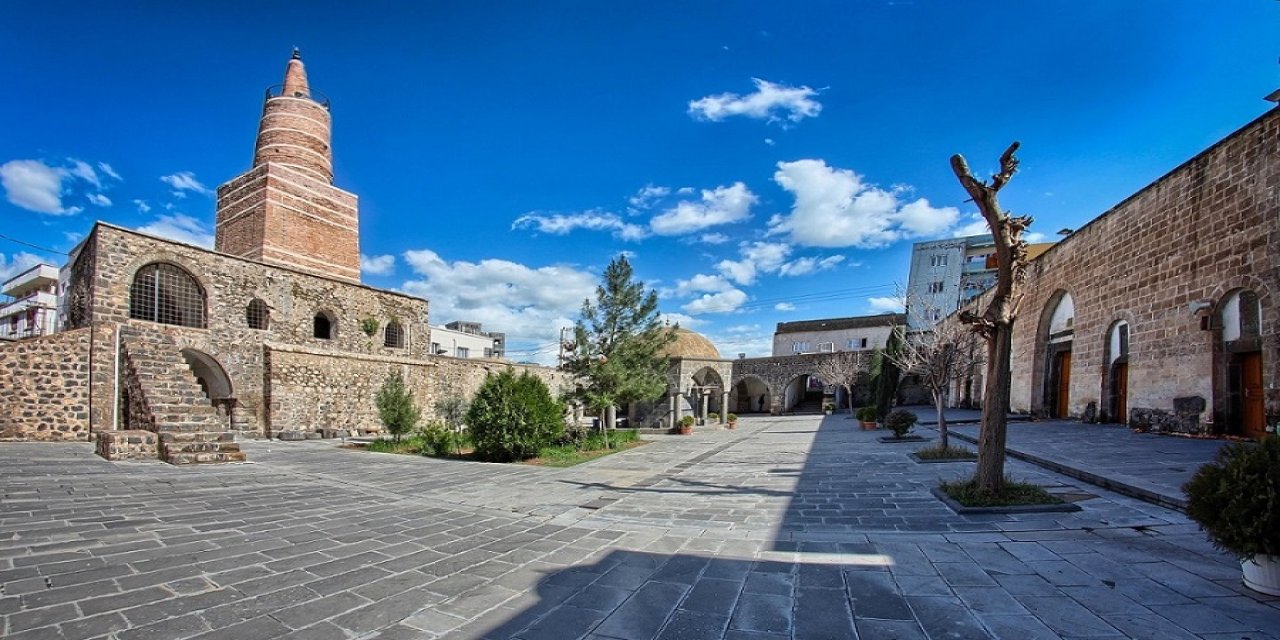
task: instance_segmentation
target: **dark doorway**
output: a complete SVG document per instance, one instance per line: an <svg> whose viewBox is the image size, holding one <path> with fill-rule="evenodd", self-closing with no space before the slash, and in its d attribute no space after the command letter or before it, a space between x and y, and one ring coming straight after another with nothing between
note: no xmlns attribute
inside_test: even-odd
<svg viewBox="0 0 1280 640"><path fill-rule="evenodd" d="M1055 352L1053 357L1049 380L1049 388L1053 395L1051 406L1051 418L1068 418L1071 359L1071 352L1069 348Z"/></svg>
<svg viewBox="0 0 1280 640"><path fill-rule="evenodd" d="M1239 434L1248 437L1259 438L1265 433L1265 419L1263 395L1262 366L1261 352L1234 353L1229 367L1228 378L1230 387L1229 392L1231 400L1231 418L1239 425Z"/></svg>
<svg viewBox="0 0 1280 640"><path fill-rule="evenodd" d="M1113 364L1111 375L1112 390L1111 405L1111 417L1113 422L1126 424L1128 416L1127 410L1128 372L1127 361L1122 360Z"/></svg>

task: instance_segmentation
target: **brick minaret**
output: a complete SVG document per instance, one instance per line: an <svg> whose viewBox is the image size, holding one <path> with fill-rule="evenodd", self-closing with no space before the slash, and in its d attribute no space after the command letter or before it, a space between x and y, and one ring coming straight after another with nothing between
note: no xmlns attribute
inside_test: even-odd
<svg viewBox="0 0 1280 640"><path fill-rule="evenodd" d="M331 120L327 100L312 94L299 52L295 49L286 69L284 84L268 89L256 141L253 165L248 171L217 188L216 251L350 281L360 281L357 196L332 186Z"/></svg>

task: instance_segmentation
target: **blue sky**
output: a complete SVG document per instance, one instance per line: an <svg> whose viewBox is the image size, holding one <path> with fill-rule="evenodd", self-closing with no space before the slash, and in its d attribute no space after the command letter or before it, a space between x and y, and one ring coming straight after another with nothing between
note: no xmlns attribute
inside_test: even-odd
<svg viewBox="0 0 1280 640"><path fill-rule="evenodd" d="M629 251L638 275L662 293L665 313L714 340L724 355L765 355L776 322L876 312L905 279L911 242L965 233L975 214L947 165L951 153L963 153L984 174L1012 139L1022 141L1022 170L1001 195L1007 209L1037 218L1032 230L1051 239L1060 227L1076 228L1267 109L1262 97L1280 86L1280 4L1273 2L960 2L841 2L721 2L123 3L19 3L5 7L0 25L0 132L0 235L66 252L99 220L195 242L210 242L214 209L210 189L248 169L264 88L279 83L292 45L300 46L313 86L333 100L336 185L360 196L364 282L428 297L433 325L463 318L509 334L513 359L553 361L556 332L572 320L611 257ZM65 257L0 238L0 276L39 259L60 263Z"/></svg>

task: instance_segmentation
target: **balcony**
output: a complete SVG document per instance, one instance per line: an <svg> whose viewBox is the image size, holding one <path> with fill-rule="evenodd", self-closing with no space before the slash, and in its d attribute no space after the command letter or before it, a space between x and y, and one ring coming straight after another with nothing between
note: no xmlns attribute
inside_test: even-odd
<svg viewBox="0 0 1280 640"><path fill-rule="evenodd" d="M15 298L21 298L32 292L56 287L59 275L59 268L45 264L39 264L11 278L4 283L2 293Z"/></svg>
<svg viewBox="0 0 1280 640"><path fill-rule="evenodd" d="M35 291L0 305L0 319L4 319L13 314L21 312L33 307L48 309L57 309L57 295L46 291Z"/></svg>

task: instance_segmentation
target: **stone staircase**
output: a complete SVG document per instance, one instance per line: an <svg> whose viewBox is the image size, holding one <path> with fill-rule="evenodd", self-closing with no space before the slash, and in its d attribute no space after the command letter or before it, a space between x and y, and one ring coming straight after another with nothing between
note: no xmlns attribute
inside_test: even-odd
<svg viewBox="0 0 1280 640"><path fill-rule="evenodd" d="M821 414L823 402L820 396L816 398L807 398L802 400L786 413L793 415L800 414Z"/></svg>
<svg viewBox="0 0 1280 640"><path fill-rule="evenodd" d="M149 332L145 335L122 334L122 373L127 396L127 428L148 430L158 433L160 459L175 465L201 463L241 462L246 459L234 437L193 374L175 341L159 332Z"/></svg>

